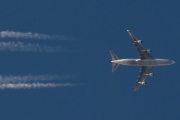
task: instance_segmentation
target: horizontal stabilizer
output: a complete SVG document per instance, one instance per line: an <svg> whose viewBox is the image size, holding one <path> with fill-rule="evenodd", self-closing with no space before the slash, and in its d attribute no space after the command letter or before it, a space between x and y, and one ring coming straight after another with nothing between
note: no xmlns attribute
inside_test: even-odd
<svg viewBox="0 0 180 120"><path fill-rule="evenodd" d="M112 50L110 50L111 58L112 56L112 61L119 60L119 58L114 54ZM118 68L119 64L115 63L112 63L112 72L113 72Z"/></svg>
<svg viewBox="0 0 180 120"><path fill-rule="evenodd" d="M110 50L111 58L112 56L112 62L114 60L118 60L119 58L114 54L112 50Z"/></svg>
<svg viewBox="0 0 180 120"><path fill-rule="evenodd" d="M113 72L118 68L119 64L113 63L112 66L112 72Z"/></svg>

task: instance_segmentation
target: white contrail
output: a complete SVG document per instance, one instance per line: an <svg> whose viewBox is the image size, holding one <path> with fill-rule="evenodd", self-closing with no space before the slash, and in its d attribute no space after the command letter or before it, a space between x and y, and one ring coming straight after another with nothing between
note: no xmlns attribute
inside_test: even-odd
<svg viewBox="0 0 180 120"><path fill-rule="evenodd" d="M37 39L41 40L42 39L47 40L54 39L61 40L65 40L66 38L62 36L54 35L41 34L37 33L27 32L20 32L5 30L7 31L1 31L0 34L0 38L12 38L21 39L19 38L24 39Z"/></svg>
<svg viewBox="0 0 180 120"><path fill-rule="evenodd" d="M6 83L4 84L9 83L23 83L34 82L53 81L64 80L71 79L76 77L76 75L59 75L53 74L55 75L26 75L22 76L18 75L11 75L7 76L3 75L0 75L0 83L2 84Z"/></svg>
<svg viewBox="0 0 180 120"><path fill-rule="evenodd" d="M21 42L15 42L9 41L11 42L0 42L0 51L6 51L4 50L13 51L30 52L49 52L47 53L51 52L55 52L68 51L63 48L59 47L54 47L44 46L46 45L42 46L38 44L34 44L30 43L25 44Z"/></svg>
<svg viewBox="0 0 180 120"><path fill-rule="evenodd" d="M67 87L76 86L79 84L65 83L19 83L15 84L9 83L7 84L0 84L0 89L25 89L40 88L47 88L62 87Z"/></svg>

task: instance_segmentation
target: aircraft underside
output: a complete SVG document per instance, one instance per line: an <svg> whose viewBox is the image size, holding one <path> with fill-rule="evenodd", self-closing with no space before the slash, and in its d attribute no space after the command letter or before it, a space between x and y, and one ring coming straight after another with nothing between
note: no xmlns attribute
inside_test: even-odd
<svg viewBox="0 0 180 120"><path fill-rule="evenodd" d="M145 49L142 45L142 41L137 39L130 30L127 30L128 33L132 40L134 45L137 49L139 55L139 59L119 59L111 50L110 52L112 59L112 72L113 72L117 69L119 65L124 65L137 66L141 66L140 71L140 76L139 74L138 79L135 86L134 91L137 91L141 85L145 85L146 84L145 80L148 76L152 76L155 74L151 73L152 69L156 66L159 66L170 65L175 63L175 61L168 59L154 59L152 55L150 54L151 50L147 49Z"/></svg>

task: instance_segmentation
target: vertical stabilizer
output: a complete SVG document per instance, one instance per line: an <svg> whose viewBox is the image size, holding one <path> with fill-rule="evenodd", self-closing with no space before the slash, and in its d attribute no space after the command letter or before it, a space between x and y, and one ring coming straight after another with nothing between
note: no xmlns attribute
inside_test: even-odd
<svg viewBox="0 0 180 120"><path fill-rule="evenodd" d="M111 57L112 57L112 61L119 60L119 58L112 52L114 51L110 51ZM115 63L112 62L112 72L113 72L118 68L119 64Z"/></svg>

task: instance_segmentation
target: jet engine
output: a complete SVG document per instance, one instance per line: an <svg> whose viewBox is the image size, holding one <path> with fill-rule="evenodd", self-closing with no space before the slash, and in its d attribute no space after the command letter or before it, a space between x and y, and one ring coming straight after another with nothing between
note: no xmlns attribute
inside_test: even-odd
<svg viewBox="0 0 180 120"><path fill-rule="evenodd" d="M153 77L155 75L152 73L148 73L150 74L142 74L144 75Z"/></svg>
<svg viewBox="0 0 180 120"><path fill-rule="evenodd" d="M148 83L143 81L142 82L138 81L140 82L136 82L142 85L146 85Z"/></svg>
<svg viewBox="0 0 180 120"><path fill-rule="evenodd" d="M146 52L151 53L151 50L149 49L145 50L141 50L142 52Z"/></svg>
<svg viewBox="0 0 180 120"><path fill-rule="evenodd" d="M143 43L143 41L141 40L136 41L139 43Z"/></svg>
<svg viewBox="0 0 180 120"><path fill-rule="evenodd" d="M152 73L150 73L147 75L153 77L155 75Z"/></svg>
<svg viewBox="0 0 180 120"><path fill-rule="evenodd" d="M147 49L146 52L151 53L151 50L149 49Z"/></svg>

